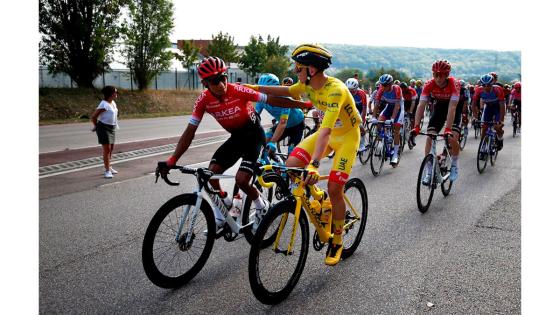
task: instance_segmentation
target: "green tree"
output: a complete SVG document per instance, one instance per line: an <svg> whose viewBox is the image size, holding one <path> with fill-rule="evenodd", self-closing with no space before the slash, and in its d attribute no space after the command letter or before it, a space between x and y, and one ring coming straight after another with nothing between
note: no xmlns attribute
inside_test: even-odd
<svg viewBox="0 0 560 315"><path fill-rule="evenodd" d="M344 82L349 78L353 78L356 73L358 74L358 77L359 79L361 83L364 77L363 71L362 71L358 69L343 69L339 71L334 75L334 76Z"/></svg>
<svg viewBox="0 0 560 315"><path fill-rule="evenodd" d="M193 45L192 41L184 41L183 46L181 50L181 54L176 56L177 59L181 61L182 66L186 69L188 69L195 64L196 60L197 62L200 49Z"/></svg>
<svg viewBox="0 0 560 315"><path fill-rule="evenodd" d="M287 54L288 50L288 46L286 45L280 45L279 40L279 36L275 38L274 38L270 35L267 36L266 50L266 54L268 58L272 57L273 56L284 56Z"/></svg>
<svg viewBox="0 0 560 315"><path fill-rule="evenodd" d="M290 64L290 60L286 56L280 55L272 56L268 58L263 67L263 73L272 73L276 75L281 81L283 77L288 75Z"/></svg>
<svg viewBox="0 0 560 315"><path fill-rule="evenodd" d="M209 44L207 49L210 56L218 57L227 62L238 62L239 58L238 54L236 50L238 46L234 44L234 38L226 33L225 34L220 31L216 36L212 35L212 40Z"/></svg>
<svg viewBox="0 0 560 315"><path fill-rule="evenodd" d="M173 29L173 3L169 0L130 0L128 5L129 13L123 25L123 30L125 37L123 53L127 60L127 64L134 74L134 80L137 84L140 90L146 89L157 74L169 68L173 57L173 53L167 49L171 47L169 36Z"/></svg>
<svg viewBox="0 0 560 315"><path fill-rule="evenodd" d="M93 80L105 71L112 60L112 54L119 35L118 19L123 0L76 0L70 1L48 0L39 0L39 28L41 39L39 48L40 56L40 65L47 66L50 73L67 73L79 87L93 87Z"/></svg>
<svg viewBox="0 0 560 315"><path fill-rule="evenodd" d="M267 58L266 51L266 46L260 36L257 39L255 36L251 36L249 43L244 50L244 54L240 58L240 69L241 69L252 76L254 76L258 73L264 72L263 71L264 64Z"/></svg>

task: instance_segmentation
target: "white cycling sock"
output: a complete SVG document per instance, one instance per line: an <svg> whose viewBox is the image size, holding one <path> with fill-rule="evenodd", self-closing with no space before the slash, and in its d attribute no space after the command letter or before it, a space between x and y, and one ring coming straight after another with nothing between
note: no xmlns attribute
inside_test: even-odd
<svg viewBox="0 0 560 315"><path fill-rule="evenodd" d="M395 145L394 148L393 156L399 155L398 154L398 153L400 145Z"/></svg>

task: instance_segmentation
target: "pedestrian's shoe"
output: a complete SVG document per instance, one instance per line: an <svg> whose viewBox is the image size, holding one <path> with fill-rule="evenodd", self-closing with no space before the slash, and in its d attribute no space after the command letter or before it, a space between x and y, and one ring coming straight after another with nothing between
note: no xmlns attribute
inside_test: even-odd
<svg viewBox="0 0 560 315"><path fill-rule="evenodd" d="M110 170L106 170L104 173L104 178L110 179L113 178L113 175Z"/></svg>
<svg viewBox="0 0 560 315"><path fill-rule="evenodd" d="M111 167L110 166L109 171L113 174L118 174L118 171L117 171Z"/></svg>

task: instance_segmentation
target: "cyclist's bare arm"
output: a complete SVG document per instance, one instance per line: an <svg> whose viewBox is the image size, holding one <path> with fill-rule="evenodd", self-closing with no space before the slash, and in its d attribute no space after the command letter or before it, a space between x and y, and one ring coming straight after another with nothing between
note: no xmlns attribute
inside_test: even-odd
<svg viewBox="0 0 560 315"><path fill-rule="evenodd" d="M279 123L278 124L272 137L269 141L274 143L278 142L284 131L287 125L287 119L283 118L281 118Z"/></svg>
<svg viewBox="0 0 560 315"><path fill-rule="evenodd" d="M173 155L177 160L185 153L191 144L198 126L189 123L187 127L180 138Z"/></svg>
<svg viewBox="0 0 560 315"><path fill-rule="evenodd" d="M266 93L264 93L268 95L266 103L271 105L273 106L289 108L297 108L306 109L310 107L306 102L298 101L291 98L280 97L269 95Z"/></svg>
<svg viewBox="0 0 560 315"><path fill-rule="evenodd" d="M425 109L427 102L426 100L420 100L418 106L415 117L415 125L417 125L413 127L419 126L421 118L423 117Z"/></svg>
<svg viewBox="0 0 560 315"><path fill-rule="evenodd" d="M289 92L289 87L283 86L258 86L258 90L260 92L266 94L270 96L292 96ZM247 86L252 88L257 86L253 86L249 85Z"/></svg>

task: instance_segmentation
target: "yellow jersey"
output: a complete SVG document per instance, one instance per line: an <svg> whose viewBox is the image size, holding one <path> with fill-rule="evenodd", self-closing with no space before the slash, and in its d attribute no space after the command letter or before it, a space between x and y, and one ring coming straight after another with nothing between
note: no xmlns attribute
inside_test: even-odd
<svg viewBox="0 0 560 315"><path fill-rule="evenodd" d="M324 116L320 128L330 128L334 136L344 134L352 130L357 129L362 121L361 117L356 107L354 99L350 92L344 83L337 78L329 76L323 87L317 90L308 85L299 82L289 87L289 92L294 99L304 94L306 94L315 107L324 112Z"/></svg>

